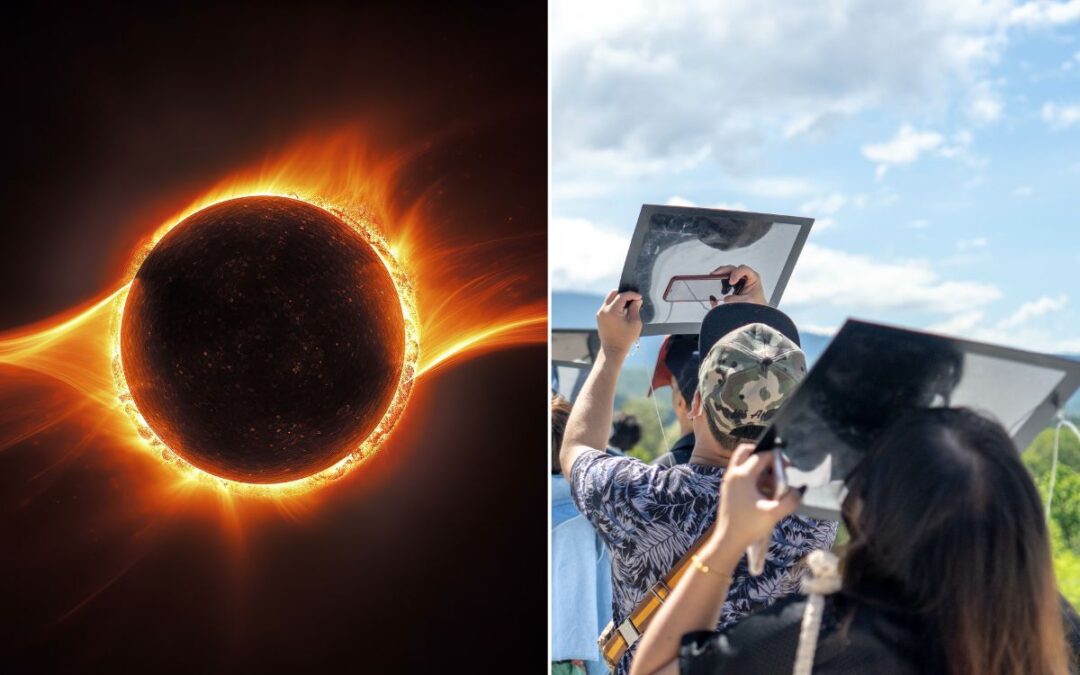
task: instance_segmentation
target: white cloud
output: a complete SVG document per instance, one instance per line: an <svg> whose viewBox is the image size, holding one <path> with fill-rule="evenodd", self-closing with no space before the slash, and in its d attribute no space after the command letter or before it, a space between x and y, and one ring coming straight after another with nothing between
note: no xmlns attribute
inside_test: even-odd
<svg viewBox="0 0 1080 675"><path fill-rule="evenodd" d="M860 195L854 200L855 205L861 208L867 207L883 209L893 205L899 200L899 195L893 190L889 188L881 189L879 188L872 196Z"/></svg>
<svg viewBox="0 0 1080 675"><path fill-rule="evenodd" d="M904 310L920 311L935 315L952 315L981 307L1001 297L1001 292L995 285L981 282L944 280L928 261L884 261L807 242L785 293L784 305L795 307L836 307L850 314L871 313Z"/></svg>
<svg viewBox="0 0 1080 675"><path fill-rule="evenodd" d="M912 163L918 159L921 154L939 147L945 139L941 134L934 132L920 132L910 125L904 123L893 138L881 143L864 145L861 150L865 157L874 162L891 165Z"/></svg>
<svg viewBox="0 0 1080 675"><path fill-rule="evenodd" d="M1009 23L1030 27L1042 27L1067 24L1075 21L1080 20L1080 0L1070 0L1063 2L1056 2L1052 0L1034 0L1015 7L1009 15Z"/></svg>
<svg viewBox="0 0 1080 675"><path fill-rule="evenodd" d="M669 198L666 202L667 205L685 207L696 207L700 205L679 195L676 195Z"/></svg>
<svg viewBox="0 0 1080 675"><path fill-rule="evenodd" d="M1045 296L1021 304L1012 314L995 323L987 323L987 311L1004 296L994 283L944 278L938 270L948 264L944 261L910 260L885 260L826 247L807 242L785 293L784 308L796 315L805 310L839 310L845 315L875 317L896 322L898 314L908 312L944 318L927 326L926 330L1045 352L1080 352L1080 338L1060 338L1060 333L1038 324L1037 319L1062 310L1068 303L1067 295ZM603 293L617 284L629 238L581 218L557 218L552 221L551 236L552 255L551 282L553 290ZM831 335L834 325L803 323L808 331ZM968 241L969 246L979 248L989 243L981 238Z"/></svg>
<svg viewBox="0 0 1080 675"><path fill-rule="evenodd" d="M838 222L833 216L847 205L854 202L844 194L837 192L815 197L804 203L799 208L800 213L815 218L813 232L820 232L834 228ZM860 195L857 204L860 208L865 206L867 199L864 195Z"/></svg>
<svg viewBox="0 0 1080 675"><path fill-rule="evenodd" d="M987 239L982 237L966 240L959 240L957 243L957 249L962 252L964 252L987 247L989 243Z"/></svg>
<svg viewBox="0 0 1080 675"><path fill-rule="evenodd" d="M1068 297L1062 293L1055 297L1045 296L1023 303L1007 317L995 323L988 323L985 310L978 308L961 312L939 323L930 326L929 330L986 342L1013 346L1029 350L1056 353L1079 351L1080 341L1072 337L1061 338L1060 332L1036 320L1062 310L1068 302Z"/></svg>
<svg viewBox="0 0 1080 675"><path fill-rule="evenodd" d="M984 313L980 310L961 313L942 323L932 327L932 329L981 341L1012 346L1028 350L1050 353L1080 352L1080 340L1072 337L1061 337L1061 331L1053 329L1053 323L1046 323L1045 318L1054 313L1062 310L1067 305L1068 297L1062 294L1055 297L1046 296L1024 303L1006 318L992 324L986 323Z"/></svg>
<svg viewBox="0 0 1080 675"><path fill-rule="evenodd" d="M800 212L811 215L820 214L827 216L834 215L846 205L849 201L847 197L840 193L833 193L818 197L804 203L800 207Z"/></svg>
<svg viewBox="0 0 1080 675"><path fill-rule="evenodd" d="M976 155L971 152L971 148L974 138L971 132L964 128L955 133L947 144L942 145L937 154L945 158L958 161L970 167L981 168L988 163L988 159Z"/></svg>
<svg viewBox="0 0 1080 675"><path fill-rule="evenodd" d="M799 329L801 333L811 333L828 337L834 336L839 330L840 326L829 324L818 324L803 322L799 322Z"/></svg>
<svg viewBox="0 0 1080 675"><path fill-rule="evenodd" d="M1068 104L1060 104L1049 102L1045 102L1041 110L1041 115L1043 120L1054 130L1059 130L1067 128L1080 121L1080 103Z"/></svg>
<svg viewBox="0 0 1080 675"><path fill-rule="evenodd" d="M938 148L945 140L941 134L930 131L919 131L910 125L904 123L893 138L881 143L863 145L861 151L864 157L873 162L877 163L877 177L881 178L889 167L913 163L923 154Z"/></svg>
<svg viewBox="0 0 1080 675"><path fill-rule="evenodd" d="M582 218L553 218L550 230L551 261L550 272L551 286L555 290L589 291L603 293L617 285L629 243L629 237L608 230Z"/></svg>
<svg viewBox="0 0 1080 675"><path fill-rule="evenodd" d="M928 330L991 343L1013 346L1024 349L1049 353L1061 353L1080 352L1080 339L1060 336L1060 332L1036 320L1063 309L1069 299L1063 294L1056 297L1041 297L1036 300L1023 303L1019 308L1006 318L995 323L988 323L984 309L975 309L958 313L941 322L929 326Z"/></svg>
<svg viewBox="0 0 1080 675"><path fill-rule="evenodd" d="M961 129L947 139L941 134L934 131L920 131L909 124L902 124L893 138L880 143L863 145L860 150L865 158L877 163L875 174L880 181L890 167L915 163L924 155L932 153L945 158L959 161L971 167L983 167L988 161L971 153L971 147L974 137L968 129Z"/></svg>
<svg viewBox="0 0 1080 675"><path fill-rule="evenodd" d="M811 308L835 308L847 315L874 317L896 322L900 312L914 312L943 318L926 326L927 330L982 341L1053 353L1080 352L1080 339L1071 337L1062 338L1060 332L1039 324L1038 320L1066 307L1068 296L1044 297L1024 303L1006 318L995 323L987 323L988 312L1004 295L993 283L944 279L936 270L944 265L942 261L885 261L807 243L785 293L784 306L796 313Z"/></svg>
<svg viewBox="0 0 1080 675"><path fill-rule="evenodd" d="M617 281L628 239L596 222L621 223L621 216L607 216L616 200L636 199L633 194L674 195L668 203L702 204L756 210L806 211L818 218L815 232L855 213L866 216L899 200L887 180L868 190L844 181L849 167L817 173L801 169L814 144L837 130L847 130L826 152L848 145L850 130L886 123L881 136L860 136L877 159L855 155L834 160L866 161L882 175L939 158L976 167L986 162L973 155L989 136L982 126L1018 117L1025 109L1054 129L1080 130L1080 100L1067 91L1024 100L1022 91L1032 71L1069 59L1075 70L1054 75L1059 84L1071 82L1080 67L1076 41L1063 48L1066 31L1027 32L1074 22L1080 1L1018 0L912 0L894 4L870 0L824 0L816 4L753 0L663 2L659 0L552 0L551 43L553 199L590 199L590 209L555 208L556 214L588 214L598 220L561 219L552 224L554 287L603 292ZM923 325L935 321L965 335L1013 343L1029 326L999 327L1001 317L1015 313L1015 285L995 276L973 278L975 267L948 267L964 256L986 263L989 249L949 250L946 231L945 250L927 249L934 260L891 259L888 244L865 256L809 243L786 293L785 304L800 303L809 317L825 325L848 313L876 313L882 320L903 320L914 315ZM981 171L955 172L943 191L959 193L946 203L920 201L925 195L904 193L905 214L890 210L881 221L898 223L909 238L930 241L926 233L945 229L954 208L970 206L972 198L1008 198L1024 177L992 179ZM1058 345L1076 308L1034 317L1029 347ZM1008 52L1010 68L1000 66L1013 35L1023 35L1026 44L1044 44L1049 61L1025 68L1014 48ZM902 122L906 122L914 149L901 147ZM992 238L994 250L1006 245L992 230L975 230ZM834 189L845 200L828 203ZM736 203L715 205L715 196ZM1059 320L1063 330L1045 330ZM722 187L713 194L702 185Z"/></svg>
<svg viewBox="0 0 1080 675"><path fill-rule="evenodd" d="M967 152L973 140L973 136L970 131L961 128L952 138L950 143L941 147L938 154L947 158L963 158Z"/></svg>
<svg viewBox="0 0 1080 675"><path fill-rule="evenodd" d="M746 205L741 202L735 202L731 203L725 202L716 202L716 203L705 205L704 208L709 208L726 210L745 211L749 210ZM665 203L671 206L698 207L702 205L679 195L676 195L669 198Z"/></svg>
<svg viewBox="0 0 1080 675"><path fill-rule="evenodd" d="M608 181L583 179L579 180L553 181L551 187L551 198L557 201L594 198L609 194L615 185Z"/></svg>
<svg viewBox="0 0 1080 675"><path fill-rule="evenodd" d="M770 198L796 198L804 196L815 191L815 186L810 182L800 178L784 177L774 177L772 178L760 178L746 181L742 181L738 184L741 190L754 196Z"/></svg>
<svg viewBox="0 0 1080 675"><path fill-rule="evenodd" d="M569 175L560 175L559 182L580 180L584 178L594 181L602 180L606 181L638 178L687 172L697 167L709 157L712 148L708 144L695 146L687 145L680 146L679 151L661 155L651 155L643 149L638 148L636 143L628 142L628 148L592 148L581 146L564 151L559 166L552 167L558 170L570 169ZM560 137L552 134L552 145L558 144ZM608 191L615 186L608 184Z"/></svg>
<svg viewBox="0 0 1080 675"><path fill-rule="evenodd" d="M981 324L985 316L985 312L981 310L974 310L972 311L959 313L941 322L931 325L926 329L930 331L950 335L961 335L969 333Z"/></svg>
<svg viewBox="0 0 1080 675"><path fill-rule="evenodd" d="M990 123L998 121L1002 117L1005 104L1000 95L989 81L981 81L973 86L970 99L967 108L967 114L973 120L979 123Z"/></svg>
<svg viewBox="0 0 1080 675"><path fill-rule="evenodd" d="M1022 197L1026 197L1032 195L1034 191L1032 187L1027 185L1020 185L1015 188L1012 192L1013 196Z"/></svg>
<svg viewBox="0 0 1080 675"><path fill-rule="evenodd" d="M985 69L994 63L1006 44L1010 5L1004 0L943 2L932 0L894 3L860 0L808 3L692 0L676 3L648 0L577 2L558 0L551 4L552 158L557 171L584 163L642 177L696 162L714 162L733 175L748 175L759 166L760 150L769 138L815 138L850 116L881 108L906 114L941 111L955 105L969 107L977 122L999 118L1002 102L985 82Z"/></svg>
<svg viewBox="0 0 1080 675"><path fill-rule="evenodd" d="M868 256L855 254L807 242L785 294L784 306L797 308L838 308L849 314L897 311L920 311L935 315L952 315L978 309L1002 296L997 287L988 283L943 279L929 261L884 261ZM581 218L554 218L550 232L552 256L551 281L553 290L571 290L601 293L617 284L630 238Z"/></svg>
<svg viewBox="0 0 1080 675"><path fill-rule="evenodd" d="M1062 293L1055 297L1045 296L1041 297L1036 300L1023 303L1015 312L998 324L999 328L1012 328L1025 324L1034 318L1049 313L1059 311L1064 308L1068 301L1068 297Z"/></svg>

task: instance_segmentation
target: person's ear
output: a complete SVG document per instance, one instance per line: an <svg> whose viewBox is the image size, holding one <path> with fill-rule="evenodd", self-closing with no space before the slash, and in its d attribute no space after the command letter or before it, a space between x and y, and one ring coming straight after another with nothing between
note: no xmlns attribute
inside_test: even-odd
<svg viewBox="0 0 1080 675"><path fill-rule="evenodd" d="M702 400L699 392L695 391L693 400L688 417L694 419L703 413L702 405Z"/></svg>
<svg viewBox="0 0 1080 675"><path fill-rule="evenodd" d="M678 383L674 377L671 377L671 385L672 395L671 400L673 409L678 415L684 407L685 408L687 404L678 386Z"/></svg>

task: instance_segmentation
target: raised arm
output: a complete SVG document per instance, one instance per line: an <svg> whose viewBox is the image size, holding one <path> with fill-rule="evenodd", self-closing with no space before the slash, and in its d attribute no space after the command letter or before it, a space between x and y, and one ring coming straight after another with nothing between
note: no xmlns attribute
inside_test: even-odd
<svg viewBox="0 0 1080 675"><path fill-rule="evenodd" d="M766 536L781 519L794 511L800 500L800 492L793 491L776 501L761 492L759 486L771 482L765 475L771 472L772 453L752 454L755 446L745 443L736 449L721 484L717 524L697 555L698 562L678 583L674 591L651 623L640 644L632 666L631 675L676 675L679 671L677 658L683 634L699 631L712 631L717 626L735 567L749 544Z"/></svg>
<svg viewBox="0 0 1080 675"><path fill-rule="evenodd" d="M635 292L623 292L611 291L596 315L601 348L591 371L580 392L567 422L559 457L564 475L570 476L575 459L589 449L602 450L607 447L611 429L617 379L627 355L641 333L642 323L640 317L641 295Z"/></svg>

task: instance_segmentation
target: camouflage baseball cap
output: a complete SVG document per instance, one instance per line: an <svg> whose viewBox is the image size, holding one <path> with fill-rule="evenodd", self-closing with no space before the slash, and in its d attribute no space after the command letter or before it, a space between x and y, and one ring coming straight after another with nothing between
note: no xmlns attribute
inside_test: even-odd
<svg viewBox="0 0 1080 675"><path fill-rule="evenodd" d="M699 373L699 390L710 427L715 434L754 438L767 426L787 395L793 391L806 373L805 355L798 345L775 329L762 323L752 323L727 333L714 344L702 362Z"/></svg>

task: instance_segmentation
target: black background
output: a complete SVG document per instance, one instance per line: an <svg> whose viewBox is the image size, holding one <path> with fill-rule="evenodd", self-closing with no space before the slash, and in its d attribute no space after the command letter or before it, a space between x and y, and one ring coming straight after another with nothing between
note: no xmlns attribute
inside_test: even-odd
<svg viewBox="0 0 1080 675"><path fill-rule="evenodd" d="M61 423L0 453L0 672L254 671L349 672L538 671L546 667L546 348L537 345L487 353L424 377L387 448L306 512L259 519L236 538L198 513L151 513L114 448L75 422ZM126 9L43 7L36 16L7 16L0 47L5 105L0 108L4 179L0 185L0 329L6 330L62 312L114 288L134 245L154 226L225 174L258 160L299 134L359 123L383 150L420 143L429 149L409 165L394 188L405 203L438 182L434 226L479 241L512 234L534 234L524 297L543 297L546 281L546 8L543 4L334 6L325 4L222 4L196 10L186 3L149 3ZM4 366L5 410L77 404L78 395L61 385Z"/></svg>

